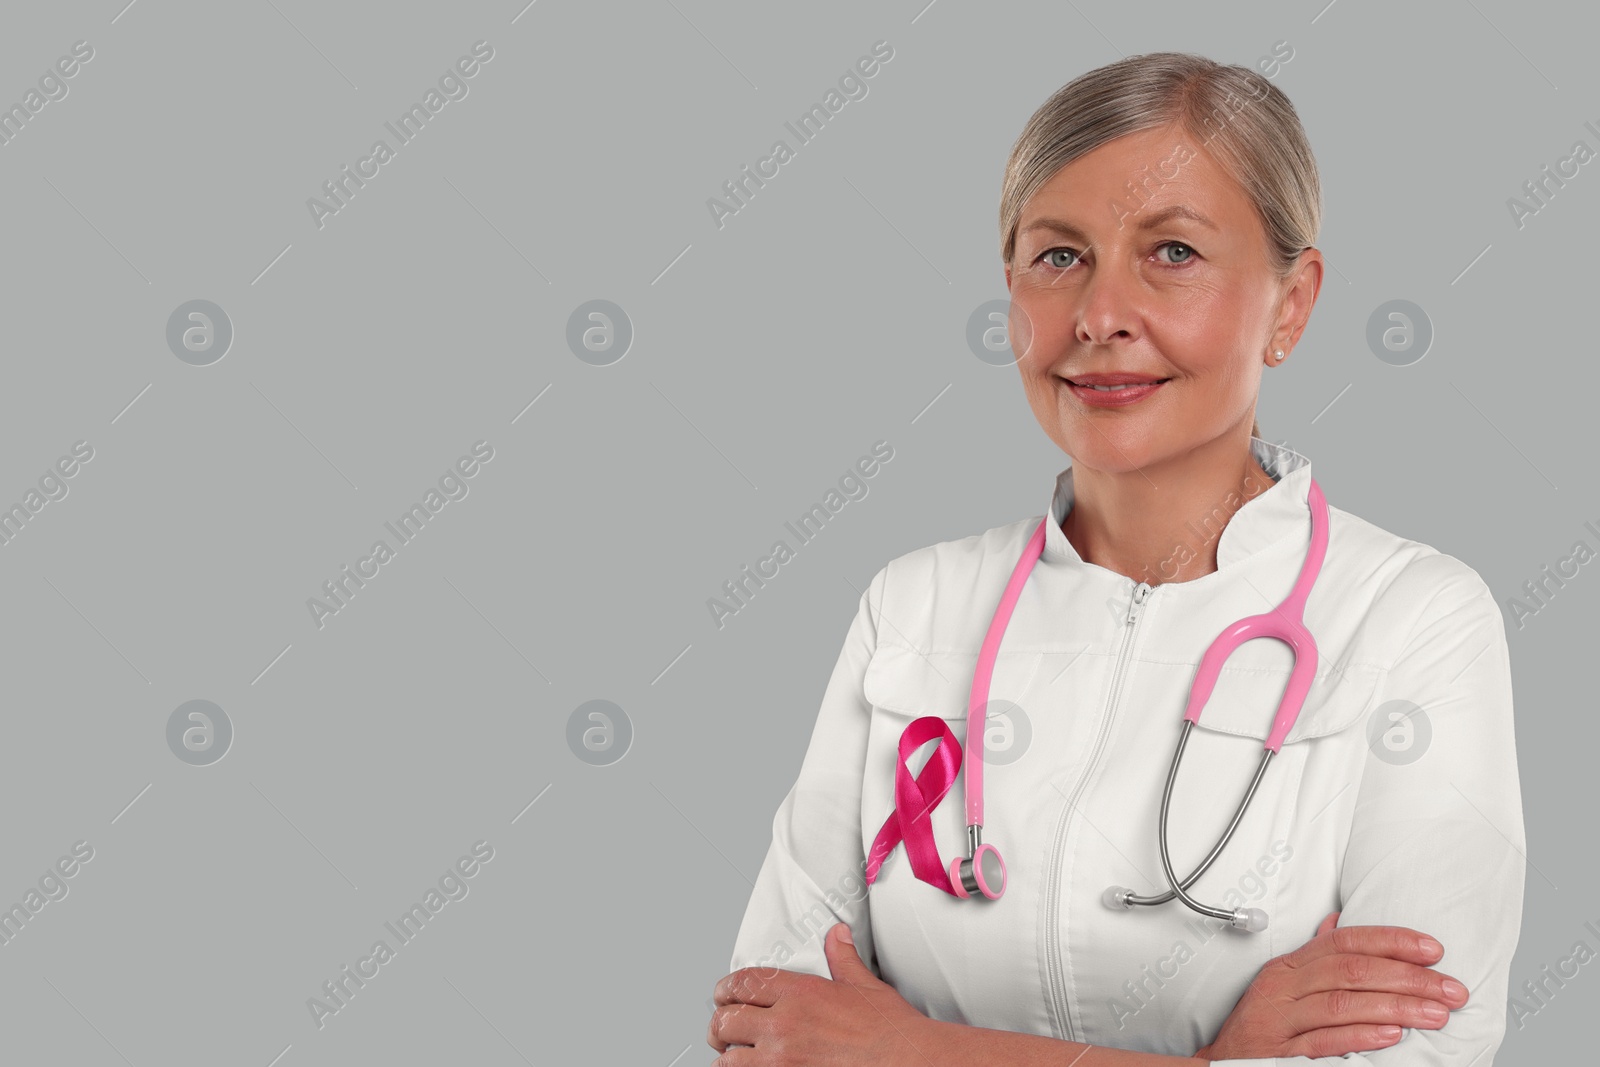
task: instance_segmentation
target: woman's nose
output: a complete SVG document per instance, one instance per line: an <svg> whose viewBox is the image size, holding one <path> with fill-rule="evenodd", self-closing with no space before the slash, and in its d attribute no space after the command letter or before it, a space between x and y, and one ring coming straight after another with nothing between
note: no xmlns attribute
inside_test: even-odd
<svg viewBox="0 0 1600 1067"><path fill-rule="evenodd" d="M1089 277L1080 290L1080 303L1076 330L1078 341L1087 344L1105 344L1119 335L1131 335L1136 329L1138 320L1137 303L1138 279L1132 270L1112 264L1096 263Z"/></svg>

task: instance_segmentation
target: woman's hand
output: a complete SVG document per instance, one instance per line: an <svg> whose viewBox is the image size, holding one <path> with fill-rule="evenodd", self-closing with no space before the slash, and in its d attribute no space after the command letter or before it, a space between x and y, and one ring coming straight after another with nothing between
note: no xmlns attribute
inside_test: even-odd
<svg viewBox="0 0 1600 1067"><path fill-rule="evenodd" d="M1385 926L1336 927L1337 911L1322 921L1314 937L1299 949L1268 961L1222 1026L1218 1039L1195 1054L1204 1059L1337 1056L1387 1047L1399 1041L1402 1027L1437 1029L1443 1027L1453 1009L1464 1006L1469 994L1459 982L1426 966L1442 958L1442 952L1423 948L1424 935L1410 928Z"/></svg>
<svg viewBox="0 0 1600 1067"><path fill-rule="evenodd" d="M924 1067L934 1059L933 1023L869 970L847 939L849 927L841 922L825 934L824 949L832 980L815 975L751 966L731 973L716 983L715 1008L707 1032L707 1043L721 1053L715 1065L762 1067L783 1064L827 1063L832 1067L879 1065L886 1067ZM748 1045L754 1048L729 1050L729 1046Z"/></svg>

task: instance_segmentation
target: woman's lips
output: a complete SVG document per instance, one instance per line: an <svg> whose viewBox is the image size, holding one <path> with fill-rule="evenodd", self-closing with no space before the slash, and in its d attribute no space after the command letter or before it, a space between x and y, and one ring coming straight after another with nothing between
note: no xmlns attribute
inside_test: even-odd
<svg viewBox="0 0 1600 1067"><path fill-rule="evenodd" d="M1120 388L1106 389L1098 389L1092 386L1082 386L1063 379L1071 392L1083 402L1092 406L1105 407L1122 407L1136 403L1158 391L1170 378L1142 385L1130 384Z"/></svg>

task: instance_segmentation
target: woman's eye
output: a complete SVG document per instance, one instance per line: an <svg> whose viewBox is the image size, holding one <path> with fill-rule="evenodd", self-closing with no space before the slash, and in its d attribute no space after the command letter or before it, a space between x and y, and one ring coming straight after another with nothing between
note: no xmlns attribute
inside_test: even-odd
<svg viewBox="0 0 1600 1067"><path fill-rule="evenodd" d="M1180 259L1165 261L1169 263L1180 263L1187 262L1194 252L1193 248L1181 242L1173 241L1163 242L1160 248L1165 249L1177 249L1182 250L1183 254Z"/></svg>
<svg viewBox="0 0 1600 1067"><path fill-rule="evenodd" d="M1039 255L1038 260L1051 268L1058 270L1067 270L1079 260L1079 253L1068 247L1050 248ZM1169 250L1173 254L1172 258L1163 258L1164 263L1174 266L1186 263L1192 258L1196 250L1191 246L1179 241L1167 241L1158 246L1160 250Z"/></svg>

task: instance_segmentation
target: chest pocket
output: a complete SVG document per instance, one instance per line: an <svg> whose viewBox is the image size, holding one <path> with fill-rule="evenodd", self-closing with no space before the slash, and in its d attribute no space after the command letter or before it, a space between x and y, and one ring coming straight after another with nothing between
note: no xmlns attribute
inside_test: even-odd
<svg viewBox="0 0 1600 1067"><path fill-rule="evenodd" d="M1283 653L1281 667L1244 662L1242 649L1220 670L1217 683L1196 724L1200 728L1252 738L1265 744L1290 677L1290 650L1275 641L1271 643ZM1320 665L1294 724L1284 739L1284 745L1341 732L1371 710L1371 701L1382 673L1380 668L1365 666L1329 671ZM1196 666L1163 667L1176 670L1191 684Z"/></svg>
<svg viewBox="0 0 1600 1067"><path fill-rule="evenodd" d="M924 654L908 648L879 645L864 675L863 694L872 706L867 773L878 775L890 801L900 736L914 720L927 716L941 718L964 748L970 718L969 709L977 651L955 651ZM1049 690L1042 680L1057 675L1079 655L1076 651L1058 652L1001 649L997 656L988 704L981 724L984 767L1002 769L1005 781L985 773L986 795L1028 770L1033 788L1046 788L1048 767L1023 758L1042 744L1060 746L1060 723L1053 721L1063 686L1046 699L1038 695ZM962 785L957 781L949 805L964 810ZM907 765L918 774L925 760L920 749ZM965 847L965 818L951 821Z"/></svg>
<svg viewBox="0 0 1600 1067"><path fill-rule="evenodd" d="M949 721L965 721L975 659L974 654L945 652L921 653L901 646L880 644L869 663L863 679L863 693L873 706L907 719L933 714Z"/></svg>

